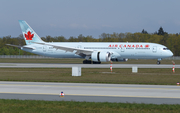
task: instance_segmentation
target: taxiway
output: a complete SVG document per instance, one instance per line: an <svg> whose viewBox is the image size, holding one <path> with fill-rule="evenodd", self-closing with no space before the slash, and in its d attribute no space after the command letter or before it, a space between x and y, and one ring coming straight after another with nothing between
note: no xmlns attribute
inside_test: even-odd
<svg viewBox="0 0 180 113"><path fill-rule="evenodd" d="M34 100L38 100L59 101L77 101L98 102L114 102L133 103L141 103L162 104L180 104L180 86L160 85L140 85L118 84L100 84L78 83L57 83L35 82L0 82L0 98L3 99L18 99L25 100L29 99ZM63 98L58 95L63 91L65 95Z"/></svg>
<svg viewBox="0 0 180 113"><path fill-rule="evenodd" d="M110 64L57 64L41 63L0 63L0 68L70 68L75 67L90 68L109 68L110 66ZM174 65L167 64L163 64L159 65L155 64L112 64L113 68L130 68L134 67L143 68L172 68L173 66ZM175 68L180 68L180 65L175 65Z"/></svg>

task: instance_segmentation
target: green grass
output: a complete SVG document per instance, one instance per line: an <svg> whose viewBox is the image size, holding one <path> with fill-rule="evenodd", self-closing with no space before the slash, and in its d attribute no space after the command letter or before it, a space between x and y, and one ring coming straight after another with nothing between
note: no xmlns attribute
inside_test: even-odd
<svg viewBox="0 0 180 113"><path fill-rule="evenodd" d="M78 63L82 64L82 63L84 59L28 59L30 58L26 59L22 59L22 58L20 59L16 58L18 59L10 58L1 58L0 61L0 63ZM137 60L131 59L126 62L112 62L115 64L156 64L157 60ZM173 60L163 60L162 59L161 64L172 64L172 61ZM174 60L173 61L175 61L176 64L180 64L180 60ZM109 64L109 62L101 62L104 64Z"/></svg>
<svg viewBox="0 0 180 113"><path fill-rule="evenodd" d="M72 69L70 68L20 68L0 68L0 81L18 81L47 82L62 82L83 83L99 83L128 84L147 84L168 85L176 85L177 82L180 82L180 69L175 69L176 73L172 73L172 69L144 69L140 68L138 69L138 73L132 73L132 69L113 69L113 73L110 73L110 69L109 68L105 69L92 69L82 68L82 76L80 77L73 77L72 74Z"/></svg>
<svg viewBox="0 0 180 113"><path fill-rule="evenodd" d="M58 101L46 101L26 100L10 100L0 99L0 112L3 113L17 113L21 112L26 113L41 113L39 112L48 113L54 113L58 112L65 113L118 113L116 112L123 113L178 113L180 110L180 105L166 105L164 104L160 105L146 104L142 104L118 103L111 103L103 102L105 103L85 102L78 102L70 101L72 102Z"/></svg>

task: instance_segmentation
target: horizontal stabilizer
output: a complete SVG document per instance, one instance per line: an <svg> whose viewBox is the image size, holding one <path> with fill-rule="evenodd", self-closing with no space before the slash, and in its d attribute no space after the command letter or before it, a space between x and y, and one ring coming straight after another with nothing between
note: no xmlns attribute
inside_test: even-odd
<svg viewBox="0 0 180 113"><path fill-rule="evenodd" d="M16 47L20 49L21 49L21 46L9 44L7 44L5 45Z"/></svg>
<svg viewBox="0 0 180 113"><path fill-rule="evenodd" d="M33 47L21 46L9 44L6 44L6 45L19 48L20 49L24 48L28 49L32 49L35 50L35 48Z"/></svg>

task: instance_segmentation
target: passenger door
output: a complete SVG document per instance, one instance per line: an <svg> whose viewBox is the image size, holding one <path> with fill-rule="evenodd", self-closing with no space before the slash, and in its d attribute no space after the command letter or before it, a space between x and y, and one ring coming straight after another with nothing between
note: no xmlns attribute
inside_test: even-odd
<svg viewBox="0 0 180 113"><path fill-rule="evenodd" d="M153 49L152 50L154 53L157 52L157 46L153 46Z"/></svg>

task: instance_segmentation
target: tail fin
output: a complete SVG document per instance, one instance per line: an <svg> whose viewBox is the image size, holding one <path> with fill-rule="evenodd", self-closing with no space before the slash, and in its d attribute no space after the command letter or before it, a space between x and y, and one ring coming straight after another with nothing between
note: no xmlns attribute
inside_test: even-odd
<svg viewBox="0 0 180 113"><path fill-rule="evenodd" d="M26 22L27 21L22 20L19 20L19 22L22 32L24 38L27 45L34 44L33 42L43 43L44 42L34 31Z"/></svg>

